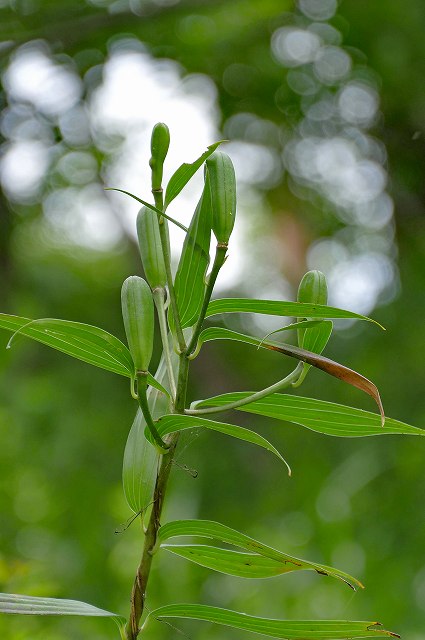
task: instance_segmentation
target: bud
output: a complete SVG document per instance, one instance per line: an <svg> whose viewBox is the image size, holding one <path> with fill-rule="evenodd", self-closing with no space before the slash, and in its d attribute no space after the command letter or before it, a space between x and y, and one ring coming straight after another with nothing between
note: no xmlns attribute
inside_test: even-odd
<svg viewBox="0 0 425 640"><path fill-rule="evenodd" d="M299 287L297 301L303 303L308 303L326 305L327 303L328 293L326 279L324 274L317 270L313 270L306 273L301 280Z"/></svg>
<svg viewBox="0 0 425 640"><path fill-rule="evenodd" d="M151 139L151 158L149 163L152 171L152 189L157 190L161 189L163 173L163 166L168 150L170 142L170 134L167 125L163 123L157 123L153 129Z"/></svg>
<svg viewBox="0 0 425 640"><path fill-rule="evenodd" d="M154 333L154 307L152 293L148 284L143 278L136 276L131 276L124 281L121 292L122 314L129 349L135 365L136 371L147 371L152 356Z"/></svg>
<svg viewBox="0 0 425 640"><path fill-rule="evenodd" d="M210 186L213 217L212 228L218 242L222 244L227 244L234 226L236 211L236 182L233 164L229 156L225 153L221 151L215 151L206 161L206 179L209 180Z"/></svg>
<svg viewBox="0 0 425 640"><path fill-rule="evenodd" d="M161 242L158 217L156 213L146 207L142 207L139 212L137 218L137 232L139 244L139 248L145 276L152 290L156 288L164 288L166 284L166 273Z"/></svg>

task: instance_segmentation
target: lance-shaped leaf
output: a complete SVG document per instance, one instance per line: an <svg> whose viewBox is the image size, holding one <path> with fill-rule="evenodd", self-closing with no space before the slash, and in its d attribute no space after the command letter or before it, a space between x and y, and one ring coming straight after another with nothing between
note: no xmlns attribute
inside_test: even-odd
<svg viewBox="0 0 425 640"><path fill-rule="evenodd" d="M217 522L205 520L179 520L170 522L161 527L159 531L159 538L162 548L193 561L203 566L232 575L250 578L262 578L274 576L297 570L310 570L342 580L354 590L363 586L357 579L339 570L298 558L281 552L227 526ZM237 553L220 548L200 545L166 545L163 541L180 536L193 536L217 540L221 542L241 548L251 553Z"/></svg>
<svg viewBox="0 0 425 640"><path fill-rule="evenodd" d="M151 612L148 616L160 620L166 618L175 618L194 619L209 622L285 640L338 640L362 638L372 638L381 636L400 637L396 634L383 629L380 623L363 621L315 620L280 620L256 617L242 613L205 605L195 604L171 604L159 608Z"/></svg>
<svg viewBox="0 0 425 640"><path fill-rule="evenodd" d="M369 321L383 328L379 323L365 316L348 311L324 305L283 301L258 300L252 299L227 298L213 300L209 304L206 317L226 313L256 313L270 315L293 317L303 317L327 319L339 318L344 319L359 319Z"/></svg>
<svg viewBox="0 0 425 640"><path fill-rule="evenodd" d="M205 278L210 258L209 252L210 246L212 218L211 200L208 180L205 184L203 193L194 213L189 229L184 241L182 252L177 271L174 285L182 329L194 324L201 310L205 288Z"/></svg>
<svg viewBox="0 0 425 640"><path fill-rule="evenodd" d="M119 615L99 608L84 602L71 600L10 594L0 593L0 613L11 614L36 615L63 615L82 616L109 617L121 619Z"/></svg>
<svg viewBox="0 0 425 640"><path fill-rule="evenodd" d="M181 223L177 220L164 213L164 212L153 205L135 195L130 192L117 188L108 188L104 190L110 190L119 192L129 196L156 213L159 217L163 217L165 218L186 232L188 231L187 227Z"/></svg>
<svg viewBox="0 0 425 640"><path fill-rule="evenodd" d="M182 190L193 176L207 159L223 141L219 141L207 147L207 151L202 154L199 158L192 163L184 163L180 166L169 180L166 190L164 204L164 208L166 209Z"/></svg>
<svg viewBox="0 0 425 640"><path fill-rule="evenodd" d="M392 434L425 435L425 430L407 424L387 417L383 426L379 415L371 412L343 405L321 400L285 394L276 393L261 399L236 408L237 410L261 415L295 423L320 433L333 436L352 437ZM255 392L234 392L213 397L193 403L193 407L215 406L219 407L247 398Z"/></svg>
<svg viewBox="0 0 425 640"><path fill-rule="evenodd" d="M243 342L281 353L297 359L315 367L365 392L374 398L379 408L383 425L385 421L385 417L378 389L370 380L355 371L325 357L298 347L282 343L278 343L266 341L226 329L213 327L205 330L201 333L199 341L201 343L211 340L225 339Z"/></svg>
<svg viewBox="0 0 425 640"><path fill-rule="evenodd" d="M251 443L261 447L273 453L284 462L288 469L289 475L291 474L290 467L274 446L264 438L258 434L245 428L239 426L198 417L176 414L162 416L156 423L157 429L161 437L166 435L172 433L187 429L204 428L219 432Z"/></svg>
<svg viewBox="0 0 425 640"><path fill-rule="evenodd" d="M0 327L10 331L14 334L8 344L9 348L18 335L30 338L73 357L98 367L134 379L135 369L129 350L119 339L102 329L91 325L58 319L46 319L32 320L28 318L11 315L0 314ZM169 394L167 390L149 374L147 383L165 394Z"/></svg>

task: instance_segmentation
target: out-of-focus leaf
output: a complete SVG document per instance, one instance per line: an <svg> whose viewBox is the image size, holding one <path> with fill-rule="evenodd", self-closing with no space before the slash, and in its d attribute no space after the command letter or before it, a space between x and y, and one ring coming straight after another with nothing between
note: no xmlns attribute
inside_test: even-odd
<svg viewBox="0 0 425 640"><path fill-rule="evenodd" d="M425 435L425 430L407 424L387 417L383 426L379 415L374 413L343 405L321 400L285 394L275 393L260 400L238 407L237 410L258 414L277 419L295 423L320 433L336 436L351 437L393 434ZM194 409L209 406L220 406L247 398L255 392L234 392L213 397L193 403Z"/></svg>
<svg viewBox="0 0 425 640"><path fill-rule="evenodd" d="M192 163L183 163L172 176L169 181L166 190L164 202L164 208L166 209L182 190L205 161L217 148L223 141L219 141L207 147L207 151L202 154L199 158Z"/></svg>
<svg viewBox="0 0 425 640"><path fill-rule="evenodd" d="M168 523L159 529L159 540L162 541L161 547L204 566L232 575L251 578L270 577L297 570L311 570L340 579L347 584L354 590L358 587L364 587L359 581L342 571L285 554L218 522L202 520L181 520ZM194 536L217 540L224 543L236 546L250 552L249 554L239 554L218 548L200 545L180 545L176 546L163 544L164 540L182 536Z"/></svg>
<svg viewBox="0 0 425 640"><path fill-rule="evenodd" d="M148 507L152 500L159 461L159 455L158 451L144 435L144 431L146 427L146 422L139 407L137 411L133 424L129 433L124 453L123 464L123 483L124 493L128 504L135 514L142 512Z"/></svg>
<svg viewBox="0 0 425 640"><path fill-rule="evenodd" d="M258 434L245 428L239 426L198 417L178 414L172 414L161 417L156 423L157 428L161 437L171 433L187 429L204 428L213 430L251 443L261 447L273 453L284 462L287 467L290 475L290 467L275 447L264 438Z"/></svg>
<svg viewBox="0 0 425 640"><path fill-rule="evenodd" d="M177 618L194 619L218 624L264 635L271 637L289 640L339 640L361 638L370 638L381 636L400 637L396 634L383 629L379 622L325 620L316 621L282 620L254 617L247 614L199 604L171 604L159 608L151 612L149 616L159 620L170 617Z"/></svg>
<svg viewBox="0 0 425 640"><path fill-rule="evenodd" d="M194 213L189 229L184 241L182 252L177 271L174 285L182 329L194 324L199 315L202 306L205 288L205 281L206 273L210 259L209 251L210 247L212 216L210 191L208 182L206 182L203 193Z"/></svg>
<svg viewBox="0 0 425 640"><path fill-rule="evenodd" d="M0 593L0 613L11 614L36 615L65 615L106 617L121 618L117 614L101 609L87 603L73 600L59 599Z"/></svg>
<svg viewBox="0 0 425 640"><path fill-rule="evenodd" d="M128 504L135 514L142 512L150 505L152 501L159 462L159 454L157 449L145 435L146 422L139 407L128 437L124 453L123 466L123 483L124 493ZM155 420L169 411L169 398L151 386L146 393L151 414ZM155 375L159 381L164 382L168 376L164 356L162 355ZM179 357L171 350L171 364L175 374L177 373Z"/></svg>
<svg viewBox="0 0 425 640"><path fill-rule="evenodd" d="M166 214L155 206L140 198L130 192L117 188L108 188L105 190L110 190L119 192L129 196L156 213L158 217L162 216L180 228L187 233L188 229L182 223Z"/></svg>
<svg viewBox="0 0 425 640"><path fill-rule="evenodd" d="M199 342L201 344L209 340L225 339L244 342L248 344L254 345L290 356L322 370L331 375L365 392L373 397L377 404L380 410L382 419L382 424L384 424L385 418L381 400L377 387L369 380L360 374L336 362L315 353L288 344L271 342L262 340L223 328L212 327L202 331L200 335ZM322 337L326 337L326 332Z"/></svg>
<svg viewBox="0 0 425 640"><path fill-rule="evenodd" d="M226 313L257 313L271 315L294 317L305 317L327 319L331 318L354 319L359 319L369 321L383 328L379 323L365 316L348 311L324 305L283 301L278 301L230 298L224 298L211 301L208 307L206 317Z"/></svg>

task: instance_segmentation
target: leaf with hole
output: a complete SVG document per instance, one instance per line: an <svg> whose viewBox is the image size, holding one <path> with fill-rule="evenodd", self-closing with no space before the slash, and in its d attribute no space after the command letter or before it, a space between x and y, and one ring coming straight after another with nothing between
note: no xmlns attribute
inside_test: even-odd
<svg viewBox="0 0 425 640"><path fill-rule="evenodd" d="M242 613L205 605L195 604L173 604L160 607L149 614L148 619L152 617L158 620L170 618L193 619L222 625L275 638L287 640L337 640L380 637L384 636L399 637L398 635L382 628L381 624L377 622L326 620L280 620L256 617Z"/></svg>
<svg viewBox="0 0 425 640"><path fill-rule="evenodd" d="M354 590L363 586L356 578L336 569L291 556L281 552L227 526L220 523L206 520L180 520L167 523L160 528L158 537L161 542L161 547L201 565L231 575L249 578L264 578L279 575L297 570L313 570L320 574L327 575L341 580ZM168 545L163 542L171 538L193 536L215 540L244 549L249 554L239 553L220 548L201 545Z"/></svg>

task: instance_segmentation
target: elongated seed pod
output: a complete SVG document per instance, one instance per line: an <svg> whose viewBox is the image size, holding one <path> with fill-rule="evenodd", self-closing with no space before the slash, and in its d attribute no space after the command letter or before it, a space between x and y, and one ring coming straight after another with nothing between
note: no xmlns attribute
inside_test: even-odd
<svg viewBox="0 0 425 640"><path fill-rule="evenodd" d="M166 284L166 273L163 255L162 251L158 217L156 213L146 207L142 207L139 212L137 218L137 232L139 244L139 248L145 276L152 290L159 287L164 288Z"/></svg>
<svg viewBox="0 0 425 640"><path fill-rule="evenodd" d="M129 349L135 365L136 371L147 371L152 356L154 333L154 306L152 294L150 287L143 278L136 276L131 276L124 281L121 292L122 314Z"/></svg>
<svg viewBox="0 0 425 640"><path fill-rule="evenodd" d="M228 155L221 151L215 151L206 161L206 178L210 183L213 217L212 228L218 242L219 243L227 244L234 226L236 211L236 184L235 173L232 161Z"/></svg>
<svg viewBox="0 0 425 640"><path fill-rule="evenodd" d="M313 270L307 272L303 277L300 283L298 291L298 302L320 304L325 305L327 304L328 292L325 275L321 272L317 270Z"/></svg>
<svg viewBox="0 0 425 640"><path fill-rule="evenodd" d="M167 125L163 123L157 123L153 129L151 139L151 158L149 163L152 171L152 190L159 190L161 187L163 172L163 166L168 150L170 142L170 134Z"/></svg>

